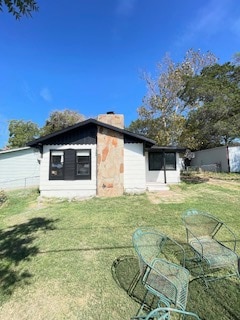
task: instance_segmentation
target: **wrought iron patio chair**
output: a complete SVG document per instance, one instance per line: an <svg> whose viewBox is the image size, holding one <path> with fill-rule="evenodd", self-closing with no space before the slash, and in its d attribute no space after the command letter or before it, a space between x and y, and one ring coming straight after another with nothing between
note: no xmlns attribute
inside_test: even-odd
<svg viewBox="0 0 240 320"><path fill-rule="evenodd" d="M176 319L175 315L177 315L185 319L195 319L200 320L199 316L198 315L194 313L181 310L172 308L163 307L159 307L151 311L150 313L143 315L138 316L133 319L136 320L171 320L173 315L174 319Z"/></svg>
<svg viewBox="0 0 240 320"><path fill-rule="evenodd" d="M197 314L194 313L181 310L172 308L162 308L160 307L150 312L144 320L165 320L169 320L171 319L171 315L177 315L177 314L181 316L185 319L187 318L190 319L195 319L200 320L200 319Z"/></svg>
<svg viewBox="0 0 240 320"><path fill-rule="evenodd" d="M224 222L211 214L193 209L187 211L181 216L186 229L187 241L194 253L194 257L192 260L196 261L199 265L200 271L198 276L203 278L206 285L208 288L208 281L212 281L218 279L229 276L235 276L239 277L238 262L238 256L236 253L236 242L237 240L235 235ZM218 275L213 271L218 271L221 269L229 269L229 272L222 275ZM209 271L212 271L216 274L209 277L206 267L207 266Z"/></svg>
<svg viewBox="0 0 240 320"><path fill-rule="evenodd" d="M138 228L133 235L133 244L139 259L139 266L143 284L147 290L149 292L158 298L162 306L170 307L173 305L178 309L185 310L187 301L189 274L188 270L179 264L171 262L174 258L177 255L184 264L185 258L185 253L183 247L175 241L164 234L149 228ZM145 308L145 300L143 302L139 312Z"/></svg>

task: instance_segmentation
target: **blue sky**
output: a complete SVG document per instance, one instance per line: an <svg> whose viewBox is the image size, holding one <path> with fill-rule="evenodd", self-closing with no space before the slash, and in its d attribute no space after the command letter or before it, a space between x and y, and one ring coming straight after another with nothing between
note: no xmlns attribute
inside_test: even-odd
<svg viewBox="0 0 240 320"><path fill-rule="evenodd" d="M203 0L199 1L187 0L97 0L54 0L48 1L38 0L40 10L30 18L22 18L19 22L5 10L0 16L0 148L6 144L8 139L8 121L13 119L31 121L43 126L51 111L69 109L77 111L89 118L108 111L125 114L125 126L137 118L137 108L141 105L142 99L146 93L146 85L140 76L142 70L155 73L157 64L164 56L168 52L175 61L181 62L187 50L191 48L204 52L211 51L218 57L220 63L230 61L234 53L240 52L240 0Z"/></svg>

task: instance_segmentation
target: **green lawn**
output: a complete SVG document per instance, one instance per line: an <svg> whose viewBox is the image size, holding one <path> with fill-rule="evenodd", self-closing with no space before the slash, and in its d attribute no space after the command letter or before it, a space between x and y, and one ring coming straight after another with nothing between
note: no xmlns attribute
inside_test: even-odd
<svg viewBox="0 0 240 320"><path fill-rule="evenodd" d="M136 256L132 246L132 234L138 226L151 226L167 234L183 244L185 240L185 231L181 222L181 214L185 209L194 208L208 211L222 219L236 233L238 240L237 254L240 254L240 183L239 176L232 176L231 180L229 176L223 180L218 175L213 181L205 177L198 177L197 180L189 179L177 186L172 186L170 192L166 193L136 195L107 199L95 198L83 201L49 200L38 201L38 193L35 189L9 192L7 202L0 208L0 319L18 320L27 319L35 320L68 319L119 320L127 319L136 314L143 292L140 285L132 292L127 292L138 269ZM203 319L213 320L240 319L240 281L234 278L230 278L213 283L207 292L201 281L194 281L190 283L187 309L197 313Z"/></svg>

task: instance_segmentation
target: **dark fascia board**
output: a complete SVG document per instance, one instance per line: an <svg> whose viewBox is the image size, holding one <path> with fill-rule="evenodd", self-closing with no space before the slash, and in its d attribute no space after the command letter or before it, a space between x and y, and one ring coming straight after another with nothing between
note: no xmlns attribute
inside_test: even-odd
<svg viewBox="0 0 240 320"><path fill-rule="evenodd" d="M182 153L186 151L186 148L177 146L157 146L155 145L150 148L147 148L146 151L151 152L177 152Z"/></svg>
<svg viewBox="0 0 240 320"><path fill-rule="evenodd" d="M151 144L149 145L154 145L156 142L153 140L138 134L133 133L127 130L116 127L94 119L90 118L90 119L85 120L61 130L57 131L53 133L39 138L34 140L27 143L27 146L33 147L35 146L42 145L49 139L68 132L75 129L80 128L81 128L87 125L92 124L106 128L122 134L125 135L135 138L139 140Z"/></svg>

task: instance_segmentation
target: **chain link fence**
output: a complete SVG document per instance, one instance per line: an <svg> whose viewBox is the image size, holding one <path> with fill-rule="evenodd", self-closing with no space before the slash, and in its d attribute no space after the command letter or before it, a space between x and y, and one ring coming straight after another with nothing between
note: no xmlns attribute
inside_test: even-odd
<svg viewBox="0 0 240 320"><path fill-rule="evenodd" d="M39 180L40 180L39 176L32 176L30 177L25 177L16 179L0 180L0 189L6 190L20 188L26 188L35 186L39 186Z"/></svg>

